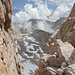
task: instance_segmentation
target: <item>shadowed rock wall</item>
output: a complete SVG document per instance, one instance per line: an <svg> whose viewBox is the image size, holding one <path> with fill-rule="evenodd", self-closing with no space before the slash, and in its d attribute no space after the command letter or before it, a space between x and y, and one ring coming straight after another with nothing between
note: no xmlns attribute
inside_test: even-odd
<svg viewBox="0 0 75 75"><path fill-rule="evenodd" d="M14 42L13 30L12 27L11 20L12 16L11 18L12 12L12 0L0 0L0 75L23 75L22 68L21 68L19 60L17 54L16 50L16 46Z"/></svg>

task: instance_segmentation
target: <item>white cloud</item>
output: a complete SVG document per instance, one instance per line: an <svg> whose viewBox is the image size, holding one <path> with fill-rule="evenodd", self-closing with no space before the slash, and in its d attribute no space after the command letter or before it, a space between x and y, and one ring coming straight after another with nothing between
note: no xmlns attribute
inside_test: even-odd
<svg viewBox="0 0 75 75"><path fill-rule="evenodd" d="M75 3L75 0L45 0L45 2L42 1L44 0L27 0L30 1L34 1L37 6L38 7L33 7L33 4L26 4L24 7L24 9L18 12L14 15L13 15L12 19L13 17L13 22L16 23L25 23L30 19L39 19L46 20L55 21L61 17L62 16L67 15L68 16L74 3ZM49 9L47 3L48 5L50 1L50 5L55 5L56 7L56 9L55 10L51 9ZM39 26L37 27L41 28L42 26L42 29L44 29L43 24L44 23L41 23L37 25ZM31 23L26 23L28 24L24 24L26 25L25 28L29 28L30 25L31 27ZM39 25L43 25L41 26Z"/></svg>
<svg viewBox="0 0 75 75"><path fill-rule="evenodd" d="M65 15L66 14L67 16L67 12L71 10L65 3L63 3L59 5L50 17L51 22L52 21L55 21L60 18L60 17Z"/></svg>
<svg viewBox="0 0 75 75"><path fill-rule="evenodd" d="M39 14L38 13L38 9L37 8L33 8L32 4L27 4L23 7L25 8L25 12L31 17L29 18L38 18Z"/></svg>
<svg viewBox="0 0 75 75"><path fill-rule="evenodd" d="M24 10L19 11L19 12L14 15L13 16L13 22L20 23L24 23L30 19L37 19L35 18L40 19L47 20L48 19L47 15L48 17L51 13L51 12L50 8L49 10L46 4L42 4L34 8L33 8L32 4L27 4L24 6Z"/></svg>
<svg viewBox="0 0 75 75"><path fill-rule="evenodd" d="M53 11L53 13L50 18L51 21L55 21L61 17L62 16L68 16L69 15L73 5L75 2L75 0L47 0L49 1L48 4L55 5L58 7Z"/></svg>
<svg viewBox="0 0 75 75"><path fill-rule="evenodd" d="M51 15L51 11L52 10L48 9L47 5L42 4L38 6L38 11L39 15L41 18L42 19L46 19L47 21L48 17L47 16Z"/></svg>
<svg viewBox="0 0 75 75"><path fill-rule="evenodd" d="M20 22L18 23L23 23L30 19L36 19L34 18L48 20L52 21L56 21L58 19L62 16L67 15L67 14L71 9L73 5L73 4L75 1L75 0L49 0L48 1L50 1L51 4L52 2L52 4L57 6L57 7L52 13L52 9L49 9L47 5L48 4L46 3L50 3L46 0L46 2L45 4L43 1L44 0L27 0L30 1L34 1L37 6L38 7L33 7L33 5L31 4L27 4L24 6L24 10L22 10L15 14L15 16L13 16L13 22L18 22L16 23ZM48 18L49 16L49 20Z"/></svg>
<svg viewBox="0 0 75 75"><path fill-rule="evenodd" d="M14 23L25 23L28 19L29 21L30 17L26 12L20 11L11 17L13 18L12 19Z"/></svg>
<svg viewBox="0 0 75 75"><path fill-rule="evenodd" d="M59 5L63 3L65 3L69 5L70 2L71 6L72 6L74 2L75 4L75 0L47 0L54 4Z"/></svg>

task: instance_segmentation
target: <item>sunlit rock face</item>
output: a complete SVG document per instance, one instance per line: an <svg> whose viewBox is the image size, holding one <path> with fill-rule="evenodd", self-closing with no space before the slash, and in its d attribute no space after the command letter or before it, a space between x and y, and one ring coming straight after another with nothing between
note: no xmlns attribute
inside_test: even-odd
<svg viewBox="0 0 75 75"><path fill-rule="evenodd" d="M56 38L63 40L61 41L67 41L73 45L74 47L75 45L75 3L70 14L66 21L67 22L64 22L60 28L58 34L57 32L56 36L53 37Z"/></svg>
<svg viewBox="0 0 75 75"><path fill-rule="evenodd" d="M12 26L11 22L12 8L11 10L12 6L12 1L10 0L0 0L0 75L23 75L22 69L20 65L19 59L18 59L16 50L16 46L14 42L14 39Z"/></svg>
<svg viewBox="0 0 75 75"><path fill-rule="evenodd" d="M35 75L75 75L75 67L74 69L75 63L75 14L74 16L75 12L75 3L73 7L70 15L65 22L61 25L60 29L55 32L54 32L52 36L50 36L49 41L49 54L43 54L39 61L38 69L36 70L35 71Z"/></svg>

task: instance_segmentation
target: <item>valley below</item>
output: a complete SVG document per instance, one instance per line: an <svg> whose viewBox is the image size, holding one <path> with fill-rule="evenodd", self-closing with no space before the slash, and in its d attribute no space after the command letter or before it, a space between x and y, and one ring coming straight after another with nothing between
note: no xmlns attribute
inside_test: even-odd
<svg viewBox="0 0 75 75"><path fill-rule="evenodd" d="M43 53L49 53L48 46L49 46L48 41L49 37L52 35L53 31L57 30L64 21L66 21L66 18L62 18L53 23L48 21L44 21L46 22L42 21L44 20L32 19L28 21L31 22L31 26L26 29L23 29L27 27L21 28L19 28L19 25L14 23L13 25L14 29L15 40L16 46L17 44L17 49L19 54L18 55L20 59L21 65L26 75L34 75L34 71L36 70L38 66L38 62ZM41 24L43 24L44 29L41 28ZM38 28L38 23L41 22L39 25L39 26ZM23 26L25 25L23 24L19 24ZM17 26L17 29L14 28L16 28Z"/></svg>

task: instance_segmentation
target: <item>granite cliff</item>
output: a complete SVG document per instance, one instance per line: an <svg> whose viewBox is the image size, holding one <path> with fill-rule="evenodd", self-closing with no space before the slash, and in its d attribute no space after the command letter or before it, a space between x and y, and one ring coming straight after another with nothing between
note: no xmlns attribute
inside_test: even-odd
<svg viewBox="0 0 75 75"><path fill-rule="evenodd" d="M52 36L50 36L49 41L49 54L43 54L40 59L39 62L37 70L35 71L35 75L75 75L75 3L72 9L71 13L65 22L61 25L60 29L55 32L54 32Z"/></svg>
<svg viewBox="0 0 75 75"><path fill-rule="evenodd" d="M12 12L12 0L0 0L0 75L23 75L22 68L21 68L19 60L17 55L16 46L14 42L14 39L13 32L11 19L12 17L11 18Z"/></svg>

